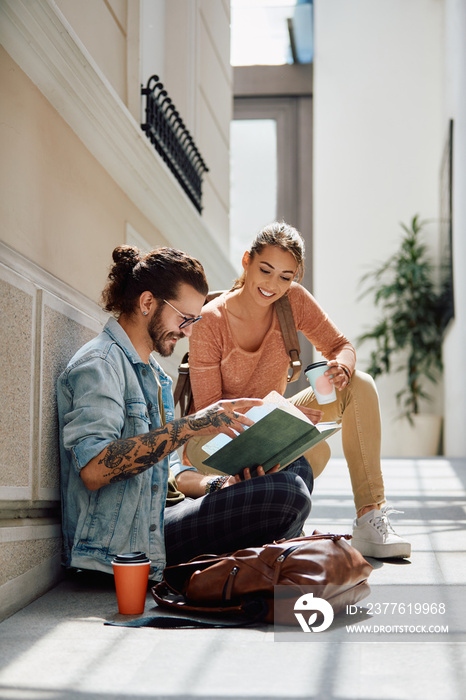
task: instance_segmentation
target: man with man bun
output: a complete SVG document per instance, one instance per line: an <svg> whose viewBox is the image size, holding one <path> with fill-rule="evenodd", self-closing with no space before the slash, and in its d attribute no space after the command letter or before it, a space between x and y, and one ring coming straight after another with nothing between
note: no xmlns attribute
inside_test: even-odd
<svg viewBox="0 0 466 700"><path fill-rule="evenodd" d="M232 437L252 422L243 412L263 401L249 398L218 402L184 418L175 419L171 380L154 357L154 351L163 357L171 355L179 339L190 336L193 323L198 323L208 287L202 265L194 258L173 248L158 248L144 256L133 246L118 246L113 252L113 263L102 297L104 309L111 314L102 332L76 353L58 379L57 394L59 418L64 565L71 568L112 573L111 560L119 553L143 550L152 561L151 580L159 580L166 563L175 564L206 552L220 553L299 535L310 511L313 477L308 462L302 457L283 471L251 478L203 476L193 468L179 489L170 467L179 472L177 449L193 436L224 433Z"/></svg>

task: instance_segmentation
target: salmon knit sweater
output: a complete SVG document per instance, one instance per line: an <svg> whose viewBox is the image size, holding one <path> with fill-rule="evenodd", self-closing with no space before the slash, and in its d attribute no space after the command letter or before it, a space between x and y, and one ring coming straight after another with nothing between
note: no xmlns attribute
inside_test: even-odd
<svg viewBox="0 0 466 700"><path fill-rule="evenodd" d="M243 350L237 343L232 333L225 305L228 292L214 299L203 307L201 322L193 326L189 347L190 376L195 410L199 410L219 400L246 397L264 398L272 389L283 395L286 388L289 360L275 309L272 323L259 349L253 352ZM292 283L288 293L296 328L303 333L314 346L327 360L336 359L353 374L356 359L355 350L346 337L342 335L310 293L298 283Z"/></svg>

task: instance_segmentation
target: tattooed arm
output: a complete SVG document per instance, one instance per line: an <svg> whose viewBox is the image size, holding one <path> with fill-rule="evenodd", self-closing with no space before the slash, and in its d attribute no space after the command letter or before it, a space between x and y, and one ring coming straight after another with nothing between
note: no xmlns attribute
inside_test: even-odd
<svg viewBox="0 0 466 700"><path fill-rule="evenodd" d="M243 425L250 425L254 422L239 411L246 411L253 406L263 404L262 399L248 399L221 401L189 416L171 422L162 427L132 438L123 438L109 443L103 451L91 460L80 472L83 482L89 490L96 490L106 485L131 478L149 469L182 445L194 435L209 435L221 432L235 438L235 433L244 431Z"/></svg>

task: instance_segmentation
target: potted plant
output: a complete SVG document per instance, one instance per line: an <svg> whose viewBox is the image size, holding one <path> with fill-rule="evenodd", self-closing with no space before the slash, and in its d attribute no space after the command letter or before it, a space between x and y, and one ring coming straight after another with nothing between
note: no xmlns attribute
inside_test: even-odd
<svg viewBox="0 0 466 700"><path fill-rule="evenodd" d="M402 223L403 234L399 248L385 263L361 278L361 284L366 287L361 296L373 295L375 305L381 309L381 316L374 327L357 338L360 343L371 341L376 344L371 353L368 371L374 378L393 370L405 373L404 385L396 395L397 401L402 410L401 417L406 417L412 430L418 419L423 401L432 399L426 391L426 384L438 382L442 369L443 301L434 279L434 269L428 257L426 245L422 240L422 230L426 223L416 214L408 227ZM440 420L437 426L440 434Z"/></svg>

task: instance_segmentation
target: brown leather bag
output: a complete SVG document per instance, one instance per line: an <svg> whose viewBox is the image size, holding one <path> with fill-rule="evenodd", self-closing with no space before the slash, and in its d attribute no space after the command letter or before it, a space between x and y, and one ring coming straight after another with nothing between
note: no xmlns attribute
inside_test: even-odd
<svg viewBox="0 0 466 700"><path fill-rule="evenodd" d="M315 596L326 600L331 604L335 614L370 594L367 579L373 568L358 551L346 542L352 535L321 534L315 530L314 535L276 542L260 547L249 547L224 556L209 555L196 558L190 562L164 568L163 580L151 589L153 597L159 606L179 612L200 613L230 617L253 617L254 621L274 622L279 624L296 625L297 621L293 611L293 604L302 595L311 589ZM277 606L277 593L281 600Z"/></svg>
<svg viewBox="0 0 466 700"><path fill-rule="evenodd" d="M291 307L288 297L289 296L285 295L275 302L275 307L278 317L287 353L289 354L290 360L290 372L287 379L288 382L296 381L299 377L302 365L300 358L300 347ZM189 354L187 351L184 355L178 369L178 377L174 392L174 398L175 408L179 403L180 407L181 416L186 416L189 412L192 400L192 393L189 372ZM219 296L224 291L216 291L208 294L206 298L206 303Z"/></svg>

